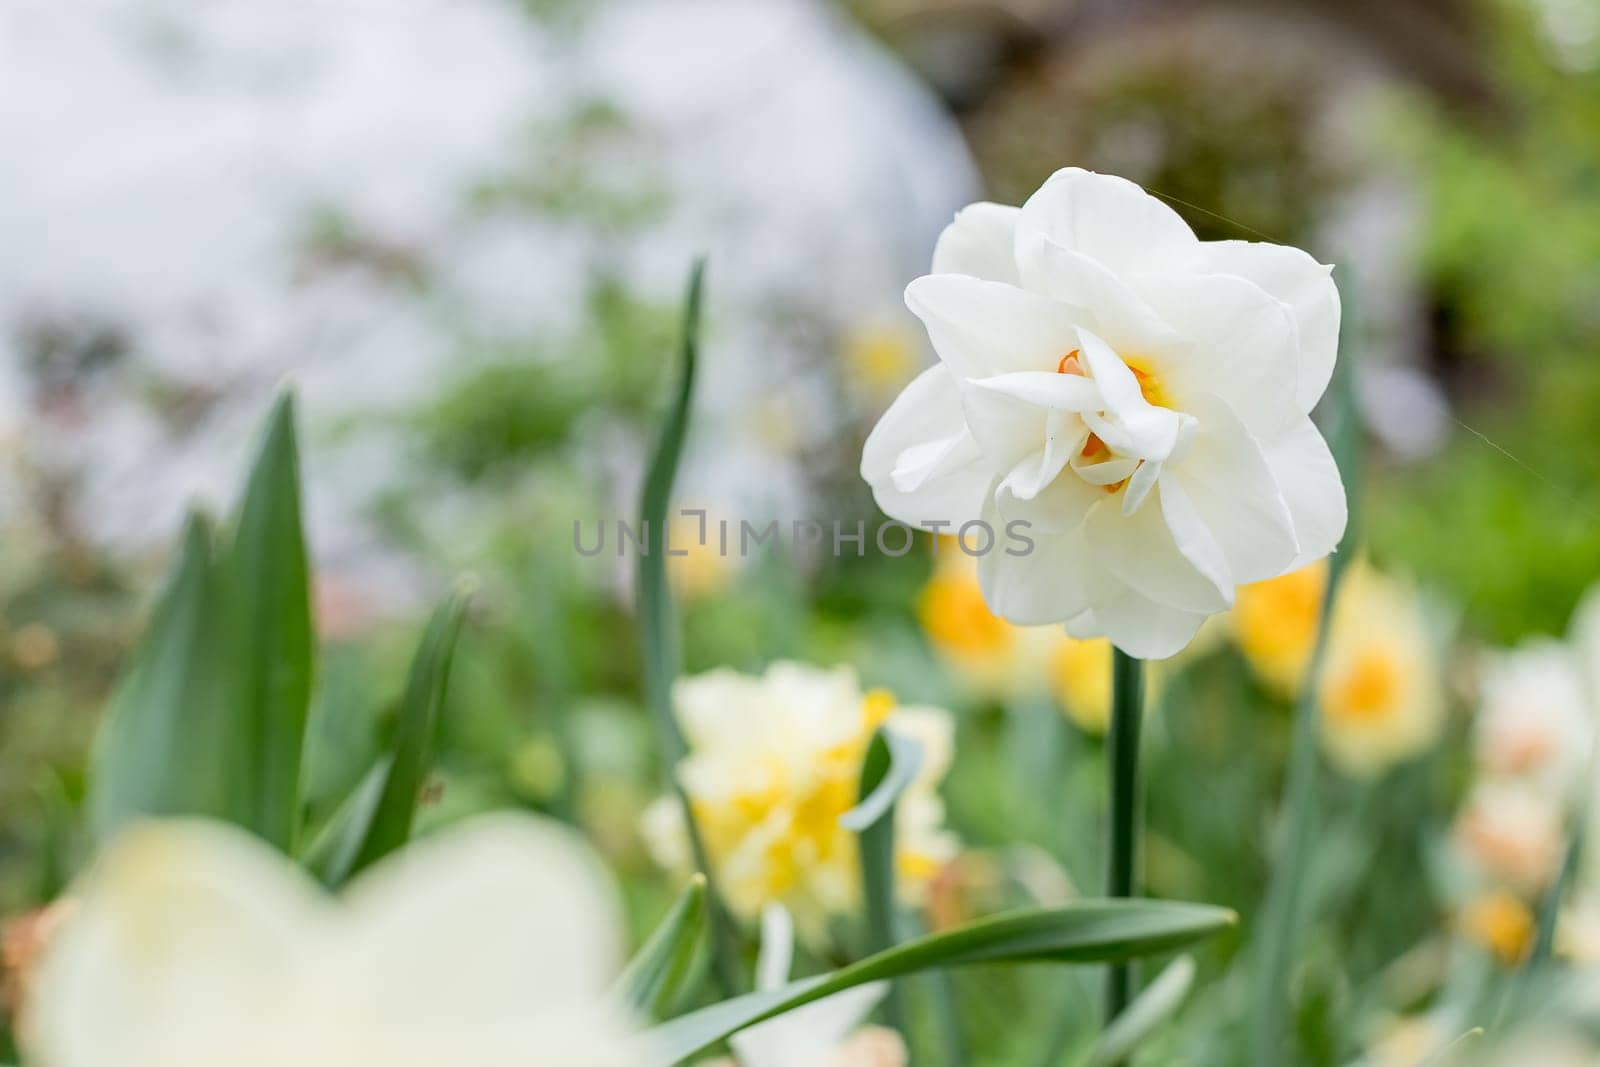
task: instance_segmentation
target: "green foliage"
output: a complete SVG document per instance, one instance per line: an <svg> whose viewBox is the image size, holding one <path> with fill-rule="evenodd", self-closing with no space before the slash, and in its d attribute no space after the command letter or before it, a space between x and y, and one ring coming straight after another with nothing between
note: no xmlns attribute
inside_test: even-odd
<svg viewBox="0 0 1600 1067"><path fill-rule="evenodd" d="M145 637L113 701L93 752L89 776L88 811L94 836L102 842L131 819L152 815L207 815L250 826L255 805L243 789L250 778L255 729L236 712L242 697L237 620L228 571L219 559L211 523L197 515L190 519L177 563L156 606Z"/></svg>
<svg viewBox="0 0 1600 1067"><path fill-rule="evenodd" d="M243 788L253 807L249 823L266 839L285 850L291 848L299 811L300 769L312 683L314 645L306 548L300 509L299 463L292 398L285 394L274 407L240 507L227 566L239 600L240 693L238 710L251 734Z"/></svg>
<svg viewBox="0 0 1600 1067"><path fill-rule="evenodd" d="M792 982L777 990L747 994L675 1019L650 1031L658 1063L667 1065L696 1054L746 1027L849 988L935 968L959 967L985 963L1081 963L1119 961L1166 952L1203 939L1236 921L1228 910L1200 905L1145 901L1102 900L995 916L952 930L919 938L865 958L832 973Z"/></svg>
<svg viewBox="0 0 1600 1067"><path fill-rule="evenodd" d="M351 816L356 825L362 825L357 846L346 870L342 864L329 867L324 876L331 883L338 884L402 846L410 839L422 790L433 758L436 735L448 684L451 663L468 601L466 592L458 592L436 610L425 631L411 666L389 759L380 772L382 785L376 788L377 799L367 816L361 789L356 795Z"/></svg>
<svg viewBox="0 0 1600 1067"><path fill-rule="evenodd" d="M614 988L619 1000L645 1018L661 1019L676 999L683 993L706 928L706 878L697 874L641 948L625 967Z"/></svg>

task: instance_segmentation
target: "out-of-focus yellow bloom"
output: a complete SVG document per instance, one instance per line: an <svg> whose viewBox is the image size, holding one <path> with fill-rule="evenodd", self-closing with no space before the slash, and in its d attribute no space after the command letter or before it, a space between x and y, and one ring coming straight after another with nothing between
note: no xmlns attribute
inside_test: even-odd
<svg viewBox="0 0 1600 1067"><path fill-rule="evenodd" d="M1274 579L1239 587L1230 617L1235 640L1250 667L1263 682L1286 697L1299 694L1317 636L1319 615L1327 581L1328 561L1322 560Z"/></svg>
<svg viewBox="0 0 1600 1067"><path fill-rule="evenodd" d="M918 597L916 614L935 651L951 668L963 685L978 698L1010 701L1045 692L1052 683L1051 668L1054 656L1069 640L1058 626L1030 627L1017 626L995 615L985 602L978 579L976 558L968 555L951 536L938 539L936 569Z"/></svg>
<svg viewBox="0 0 1600 1067"><path fill-rule="evenodd" d="M1508 884L1524 895L1534 895L1551 884L1560 862L1564 842L1562 806L1548 795L1522 783L1488 782L1476 785L1454 829L1454 844L1476 874L1493 883Z"/></svg>
<svg viewBox="0 0 1600 1067"><path fill-rule="evenodd" d="M1350 775L1373 775L1418 754L1436 742L1444 722L1445 702L1434 645L1416 591L1409 584L1357 562L1344 577L1332 615L1330 636L1319 684L1322 741L1332 763Z"/></svg>
<svg viewBox="0 0 1600 1067"><path fill-rule="evenodd" d="M693 600L717 594L725 589L733 574L732 560L721 548L717 518L709 511L703 523L699 515L685 515L681 510L668 519L668 554L666 558L667 571L674 590L686 600Z"/></svg>
<svg viewBox="0 0 1600 1067"><path fill-rule="evenodd" d="M828 917L853 911L859 899L858 843L838 820L859 800L859 777L866 748L877 727L883 723L916 739L923 749L922 767L895 807L898 884L909 902L920 901L930 880L956 853L955 839L943 829L944 810L935 790L952 760L953 726L947 713L935 708L898 706L886 691L863 692L850 668L823 669L780 661L758 678L723 669L680 681L674 688L674 708L690 750L677 769L717 878L717 886L733 912L751 921L770 903L784 905L809 943L824 942ZM691 858L678 802L662 797L644 815L646 844L662 865L686 870Z"/></svg>
<svg viewBox="0 0 1600 1067"><path fill-rule="evenodd" d="M1509 966L1518 963L1530 948L1535 931L1535 917L1526 903L1514 893L1504 889L1496 889L1471 899L1462 910L1459 921L1462 931L1472 940L1490 952L1503 964Z"/></svg>
<svg viewBox="0 0 1600 1067"><path fill-rule="evenodd" d="M846 378L853 390L875 400L891 397L901 390L920 368L921 342L909 323L878 320L860 325L845 336L842 348L843 364Z"/></svg>
<svg viewBox="0 0 1600 1067"><path fill-rule="evenodd" d="M1051 666L1056 695L1063 709L1077 726L1089 733L1102 734L1108 729L1112 691L1111 671L1112 663L1112 646L1107 638L1080 640L1063 635L1051 657Z"/></svg>

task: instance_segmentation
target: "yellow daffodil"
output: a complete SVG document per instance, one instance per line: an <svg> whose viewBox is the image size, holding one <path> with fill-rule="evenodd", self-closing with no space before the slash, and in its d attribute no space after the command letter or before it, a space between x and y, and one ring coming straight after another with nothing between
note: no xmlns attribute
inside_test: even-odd
<svg viewBox="0 0 1600 1067"><path fill-rule="evenodd" d="M1046 671L1066 638L1058 626L1020 627L993 614L985 600L979 583L977 559L967 554L952 536L937 540L935 570L917 600L917 617L934 650L950 668L964 688L977 698L1011 702L1043 693L1052 682Z"/></svg>
<svg viewBox="0 0 1600 1067"><path fill-rule="evenodd" d="M1063 710L1078 727L1089 733L1104 734L1109 724L1112 690L1112 644L1106 638L1076 639L1063 634L1051 657L1051 666L1056 695Z"/></svg>
<svg viewBox="0 0 1600 1067"><path fill-rule="evenodd" d="M1333 611L1329 641L1319 685L1322 741L1331 762L1347 774L1371 776L1421 753L1436 742L1444 722L1445 700L1433 641L1416 591L1408 584L1358 563L1345 576Z"/></svg>
<svg viewBox="0 0 1600 1067"><path fill-rule="evenodd" d="M884 691L863 692L850 668L825 669L780 661L758 678L723 669L679 681L674 690L674 709L690 750L677 769L678 780L687 794L721 892L733 913L753 921L767 904L783 904L810 943L822 942L829 917L852 912L859 900L858 841L839 821L859 800L859 779L866 746L880 724L912 736L921 745L924 762L896 808L897 881L909 900L919 900L931 879L956 853L954 838L942 829L944 809L934 789L950 766L953 726L946 712L927 707L901 707ZM688 868L691 857L677 799L663 797L646 812L643 833L652 852L665 867Z"/></svg>
<svg viewBox="0 0 1600 1067"><path fill-rule="evenodd" d="M1325 560L1269 580L1240 587L1230 619L1233 637L1249 666L1265 684L1288 698L1297 695L1303 684L1318 633L1321 606L1329 568Z"/></svg>
<svg viewBox="0 0 1600 1067"><path fill-rule="evenodd" d="M1459 925L1468 938L1487 950L1504 965L1511 966L1520 962L1532 944L1536 923L1532 910L1519 896L1505 889L1497 889L1478 896L1469 901L1459 916Z"/></svg>

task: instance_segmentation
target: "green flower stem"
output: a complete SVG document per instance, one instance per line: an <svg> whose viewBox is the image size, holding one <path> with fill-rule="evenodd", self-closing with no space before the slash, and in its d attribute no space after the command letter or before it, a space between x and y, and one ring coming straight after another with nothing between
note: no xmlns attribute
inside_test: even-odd
<svg viewBox="0 0 1600 1067"><path fill-rule="evenodd" d="M1110 821L1107 895L1111 897L1133 897L1136 892L1139 804L1138 762L1143 703L1143 662L1115 649L1113 660L1113 699L1108 744L1110 776ZM1105 1016L1107 1023L1115 1019L1129 1003L1132 981L1131 964L1119 963L1111 966L1107 974Z"/></svg>

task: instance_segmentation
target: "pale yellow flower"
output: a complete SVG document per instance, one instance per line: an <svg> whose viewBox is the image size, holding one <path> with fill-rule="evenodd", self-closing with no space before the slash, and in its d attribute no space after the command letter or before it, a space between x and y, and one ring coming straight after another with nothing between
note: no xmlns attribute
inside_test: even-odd
<svg viewBox="0 0 1600 1067"><path fill-rule="evenodd" d="M880 319L863 323L846 334L841 348L846 379L854 390L872 399L893 397L922 367L922 341L909 322Z"/></svg>
<svg viewBox="0 0 1600 1067"><path fill-rule="evenodd" d="M718 515L708 510L704 518L697 514L685 514L681 508L668 519L666 568L674 591L686 600L697 600L716 595L726 589L734 574L736 549L724 549ZM737 524L735 524L732 545L737 545Z"/></svg>
<svg viewBox="0 0 1600 1067"><path fill-rule="evenodd" d="M1359 1067L1419 1067L1446 1047L1459 1034L1459 1029L1451 1022L1436 1015L1414 1015L1396 1019L1390 1022L1359 1063Z"/></svg>
<svg viewBox="0 0 1600 1067"><path fill-rule="evenodd" d="M531 815L485 815L413 845L363 875L336 901L279 853L237 828L200 819L137 825L114 842L72 894L77 907L52 937L34 972L19 1030L28 1062L43 1067L368 1067L502 1067L552 1062L573 1067L636 1067L650 1060L632 1023L608 995L620 961L621 925L614 888L584 843L570 830Z"/></svg>
<svg viewBox="0 0 1600 1067"><path fill-rule="evenodd" d="M1234 639L1249 666L1265 684L1285 696L1296 696L1301 689L1317 637L1320 612L1328 575L1328 561L1322 560L1274 579L1240 587L1230 618Z"/></svg>
<svg viewBox="0 0 1600 1067"><path fill-rule="evenodd" d="M1348 775L1373 775L1419 754L1435 743L1443 726L1446 705L1433 638L1429 632L1420 599L1411 584L1382 574L1359 562L1345 575L1333 610L1328 646L1318 684L1322 741L1331 762Z"/></svg>
<svg viewBox="0 0 1600 1067"><path fill-rule="evenodd" d="M770 903L784 904L809 942L822 942L829 917L853 912L860 899L858 841L838 820L858 802L862 761L873 732L883 724L914 737L923 748L923 765L896 808L896 860L899 885L909 901L920 900L930 880L956 853L954 838L943 829L944 810L935 788L950 767L954 726L944 710L899 706L885 691L862 692L853 671L779 662L758 678L723 669L680 680L674 689L674 708L690 750L676 774L691 803L721 893L734 914L751 921ZM645 842L662 865L682 869L690 866L687 838L676 798L662 798L645 813Z"/></svg>

